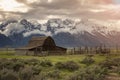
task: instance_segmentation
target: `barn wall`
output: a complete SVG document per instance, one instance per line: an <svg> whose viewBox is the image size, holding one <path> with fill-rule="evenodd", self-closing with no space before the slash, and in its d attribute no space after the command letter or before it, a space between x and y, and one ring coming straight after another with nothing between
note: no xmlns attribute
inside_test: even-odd
<svg viewBox="0 0 120 80"><path fill-rule="evenodd" d="M33 56L34 55L34 51L21 50L16 50L16 55L24 55Z"/></svg>

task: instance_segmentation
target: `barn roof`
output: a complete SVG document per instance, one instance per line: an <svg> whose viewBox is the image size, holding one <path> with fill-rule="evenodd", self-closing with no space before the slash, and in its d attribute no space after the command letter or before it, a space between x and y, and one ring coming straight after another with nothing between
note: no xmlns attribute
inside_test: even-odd
<svg viewBox="0 0 120 80"><path fill-rule="evenodd" d="M43 46L44 43L47 38L52 38L50 36L46 37L42 36L44 37L31 37L33 38L29 41L28 45L27 45L24 47L18 49L31 49L39 46Z"/></svg>

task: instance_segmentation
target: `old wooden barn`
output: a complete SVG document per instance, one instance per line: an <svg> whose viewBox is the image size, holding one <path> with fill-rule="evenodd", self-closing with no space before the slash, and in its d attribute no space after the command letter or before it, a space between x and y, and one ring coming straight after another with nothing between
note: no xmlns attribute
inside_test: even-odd
<svg viewBox="0 0 120 80"><path fill-rule="evenodd" d="M53 37L47 36L49 37L31 37L33 38L29 41L28 45L27 45L24 47L16 49L17 54L24 55L58 55L65 54L67 49L62 47L56 46L55 41L51 38Z"/></svg>

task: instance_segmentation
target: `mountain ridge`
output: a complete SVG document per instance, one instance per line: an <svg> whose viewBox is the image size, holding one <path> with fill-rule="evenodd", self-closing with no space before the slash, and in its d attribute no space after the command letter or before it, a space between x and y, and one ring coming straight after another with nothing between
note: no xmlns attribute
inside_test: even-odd
<svg viewBox="0 0 120 80"><path fill-rule="evenodd" d="M54 39L57 45L63 46L66 47L70 47L87 46L98 46L102 44L109 46L115 46L116 44L119 45L120 43L120 31L117 29L112 29L113 26L107 26L103 24L99 24L99 22L94 21L90 20L86 20L82 19L78 21L76 21L69 19L61 19L57 18L59 19L49 19L46 23L42 24L39 23L35 24L26 19L18 20L11 20L5 21L0 24L0 34L4 35L5 37L10 39L11 42L12 40L12 45L10 44L8 44L14 47L18 47L25 46L28 42L32 36L52 36ZM1 47L3 47L7 45L7 44L0 46ZM3 41L1 40L0 40L1 43Z"/></svg>

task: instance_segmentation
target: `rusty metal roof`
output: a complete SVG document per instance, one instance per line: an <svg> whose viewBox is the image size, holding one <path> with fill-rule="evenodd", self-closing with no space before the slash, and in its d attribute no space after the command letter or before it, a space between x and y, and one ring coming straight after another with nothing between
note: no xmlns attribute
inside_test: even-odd
<svg viewBox="0 0 120 80"><path fill-rule="evenodd" d="M47 37L32 37L28 44L28 45L25 46L21 48L17 48L20 49L31 49L39 46L43 46L44 43L47 38L49 38L49 36Z"/></svg>

